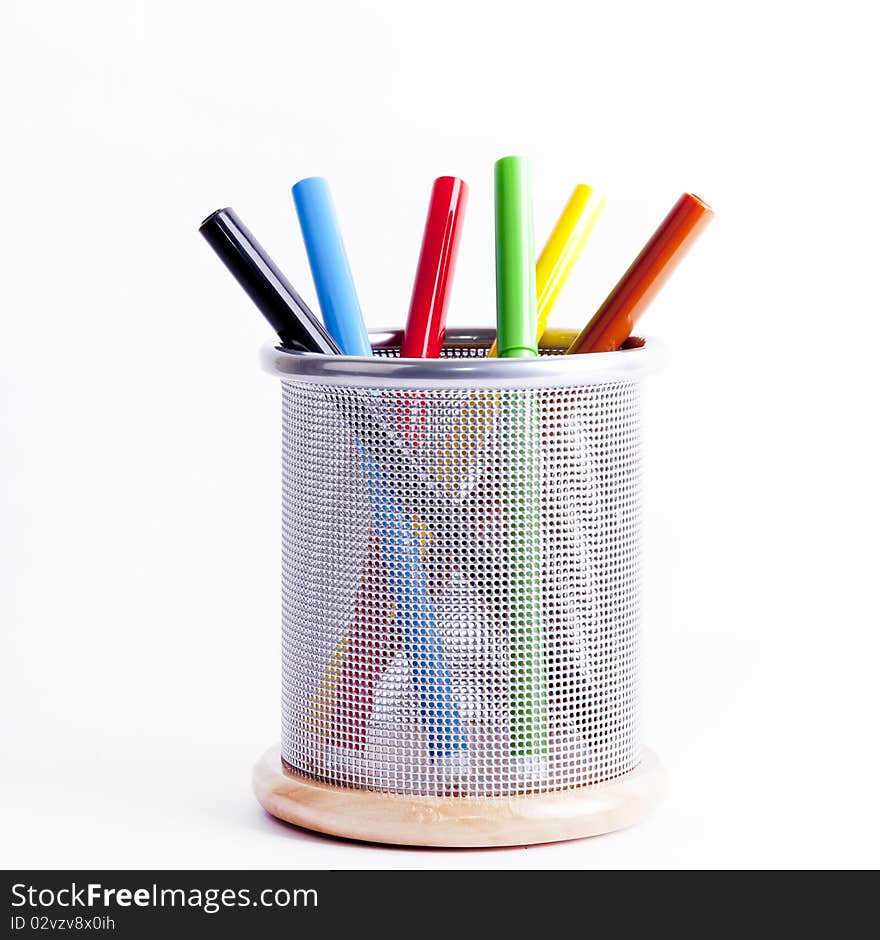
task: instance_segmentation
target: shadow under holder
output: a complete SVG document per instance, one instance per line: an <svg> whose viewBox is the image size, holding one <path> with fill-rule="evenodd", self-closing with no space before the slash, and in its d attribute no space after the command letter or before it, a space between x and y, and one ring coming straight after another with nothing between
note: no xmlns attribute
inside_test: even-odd
<svg viewBox="0 0 880 940"><path fill-rule="evenodd" d="M485 359L495 331L449 329L442 360L399 359L400 332L373 331L374 357L330 357L265 347L263 367L283 381L283 696L281 749L268 752L255 769L255 790L265 809L281 818L320 831L372 841L449 846L521 844L599 834L630 824L650 810L659 795L663 773L639 735L641 384L657 362L657 343L634 338L619 352L561 357L575 331L548 331L537 359Z"/></svg>

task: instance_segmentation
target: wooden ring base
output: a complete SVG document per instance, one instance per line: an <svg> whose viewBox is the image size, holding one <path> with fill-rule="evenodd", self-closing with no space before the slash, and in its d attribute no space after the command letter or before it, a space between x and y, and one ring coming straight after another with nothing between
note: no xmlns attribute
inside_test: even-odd
<svg viewBox="0 0 880 940"><path fill-rule="evenodd" d="M645 748L640 764L630 772L611 781L575 789L509 797L442 797L393 794L333 786L301 777L283 769L277 745L265 752L253 769L253 789L264 810L282 820L314 831L355 840L399 845L445 847L482 847L515 846L567 840L604 834L633 825L647 816L659 801L664 785L664 771L655 754Z"/></svg>

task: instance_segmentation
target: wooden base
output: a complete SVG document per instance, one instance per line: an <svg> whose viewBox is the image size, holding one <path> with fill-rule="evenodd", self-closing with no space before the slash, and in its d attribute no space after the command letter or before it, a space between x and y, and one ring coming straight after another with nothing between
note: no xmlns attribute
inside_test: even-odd
<svg viewBox="0 0 880 940"><path fill-rule="evenodd" d="M504 797L454 797L408 796L337 787L306 779L283 770L278 746L269 749L254 767L253 790L264 809L280 819L315 831L356 840L403 845L445 847L481 847L526 845L587 837L611 832L638 823L652 811L663 792L664 772L655 754L645 749L641 763L631 772L606 783L552 793Z"/></svg>

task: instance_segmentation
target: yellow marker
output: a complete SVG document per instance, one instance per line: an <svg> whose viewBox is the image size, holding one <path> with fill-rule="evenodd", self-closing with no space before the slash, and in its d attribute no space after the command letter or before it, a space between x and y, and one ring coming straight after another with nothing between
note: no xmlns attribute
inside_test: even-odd
<svg viewBox="0 0 880 940"><path fill-rule="evenodd" d="M536 281L538 324L537 332L539 340L545 331L549 315L561 290L568 278L606 204L605 196L585 184L578 184L571 195L536 263ZM489 357L497 357L497 339L488 353Z"/></svg>
<svg viewBox="0 0 880 940"><path fill-rule="evenodd" d="M307 727L318 736L324 738L329 738L331 714L335 705L336 699L337 686L342 670L344 660L349 642L348 636L344 636L334 652L307 710Z"/></svg>
<svg viewBox="0 0 880 940"><path fill-rule="evenodd" d="M332 713L336 703L339 684L342 677L343 667L351 642L350 634L345 633L335 649L307 709L306 727L319 737L329 741L332 722ZM388 617L388 625L393 624L395 612L393 608L389 608Z"/></svg>
<svg viewBox="0 0 880 940"><path fill-rule="evenodd" d="M443 443L443 449L438 455L435 470L438 481L448 492L453 493L462 487L472 469L471 463L483 444L492 427L501 402L500 392L474 391L460 405L456 431L450 434Z"/></svg>

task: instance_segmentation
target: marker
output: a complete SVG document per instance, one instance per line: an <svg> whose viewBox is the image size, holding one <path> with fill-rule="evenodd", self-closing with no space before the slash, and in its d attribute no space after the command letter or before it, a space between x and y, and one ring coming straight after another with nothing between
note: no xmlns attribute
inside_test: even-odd
<svg viewBox="0 0 880 940"><path fill-rule="evenodd" d="M567 354L614 351L618 349L632 333L638 319L672 273L714 213L709 205L693 194L683 194L593 317L567 350Z"/></svg>
<svg viewBox="0 0 880 940"><path fill-rule="evenodd" d="M535 288L535 227L532 209L532 193L528 161L523 157L504 157L495 164L495 303L497 323L498 350L502 358L521 358L538 355L538 316Z"/></svg>
<svg viewBox="0 0 880 940"><path fill-rule="evenodd" d="M312 702L317 734L335 745L357 752L366 750L373 712L375 689L383 674L401 648L401 643L395 634L395 600L386 570L379 551L378 536L374 528L362 566L360 584L354 599L353 616L333 654Z"/></svg>
<svg viewBox="0 0 880 940"><path fill-rule="evenodd" d="M445 176L434 180L404 337L401 347L401 357L436 358L440 356L444 339L447 304L453 277L468 193L467 183L455 177Z"/></svg>
<svg viewBox="0 0 880 940"><path fill-rule="evenodd" d="M315 177L302 180L291 188L323 319L327 329L345 355L358 356L372 356L372 350L359 303L327 181L322 178Z"/></svg>
<svg viewBox="0 0 880 940"><path fill-rule="evenodd" d="M227 207L215 211L204 220L199 227L200 232L233 276L259 309L286 347L324 354L340 354L341 350L303 300L233 210Z"/></svg>
<svg viewBox="0 0 880 940"><path fill-rule="evenodd" d="M443 654L441 637L436 628L436 613L430 593L428 578L420 561L418 543L407 509L400 506L383 470L372 456L362 452L362 468L370 501L379 548L392 594L395 598L395 615L400 624L404 650L410 658L422 726L427 736L427 748L433 762L453 766L464 758L467 746L450 673Z"/></svg>
<svg viewBox="0 0 880 940"><path fill-rule="evenodd" d="M427 592L427 581L415 548L416 542L409 514L397 507L397 500L376 458L360 445L361 459L373 510L373 522L381 548L380 554L386 570L403 636L404 648L410 656L423 726L427 732L428 747L433 760L456 757L464 746L456 704L452 698L451 681L443 663L440 639L435 627L435 612ZM297 182L292 191L325 324L345 355L371 356L372 353L326 179L311 178ZM375 675L366 681L368 687L377 679ZM349 743L355 747L364 740L356 739ZM361 713L356 720L362 722L365 716Z"/></svg>
<svg viewBox="0 0 880 940"><path fill-rule="evenodd" d="M603 194L584 184L577 184L573 191L537 261L536 272L537 316L538 324L537 331L539 343L546 330L549 316L558 297L605 207L606 199ZM488 358L497 356L497 339L487 354Z"/></svg>
<svg viewBox="0 0 880 940"><path fill-rule="evenodd" d="M511 753L524 771L540 776L545 772L548 749L548 682L544 635L541 619L541 484L540 477L541 415L537 399L529 399L529 392L521 392L522 399L506 402L506 421L511 437L504 459L510 476L504 506L508 561L506 606L510 637L510 713Z"/></svg>
<svg viewBox="0 0 880 940"><path fill-rule="evenodd" d="M500 356L507 358L533 357L538 355L538 350L533 210L528 164L524 157L510 156L498 160L495 165L495 226L497 339Z"/></svg>
<svg viewBox="0 0 880 940"><path fill-rule="evenodd" d="M512 477L504 502L508 560L506 605L510 637L510 753L519 766L539 776L544 772L547 752L547 702L543 631L540 618L540 417L537 400L528 391L511 394L505 402L501 420L506 427L505 462ZM506 157L495 163L496 275L497 339L501 358L538 356L536 289L532 205L527 161L520 157Z"/></svg>

